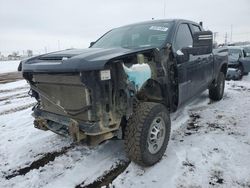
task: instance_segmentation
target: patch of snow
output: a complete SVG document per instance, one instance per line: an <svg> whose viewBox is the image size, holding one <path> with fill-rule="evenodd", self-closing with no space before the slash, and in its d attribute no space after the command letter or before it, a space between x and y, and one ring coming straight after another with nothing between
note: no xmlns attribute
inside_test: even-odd
<svg viewBox="0 0 250 188"><path fill-rule="evenodd" d="M184 108L180 113L179 109L175 114L172 114L172 133L167 150L162 160L152 167L146 168L141 167L132 162L124 172L116 178L113 184L116 187L160 187L164 188L179 187L250 187L250 164L249 160L250 154L250 129L249 125L250 119L250 77L248 76L241 81L231 81L226 83L225 95L222 101L210 103L208 99L202 102L198 99ZM195 123L195 128L191 129L189 124L192 118L187 116L187 111L190 115L195 113L200 116ZM204 94L199 97L204 98L208 94ZM173 118L176 113L178 118Z"/></svg>
<svg viewBox="0 0 250 188"><path fill-rule="evenodd" d="M17 72L18 64L19 66L20 61L0 61L0 73L16 72Z"/></svg>
<svg viewBox="0 0 250 188"><path fill-rule="evenodd" d="M90 183L105 173L109 169L117 164L117 162L127 160L124 153L123 145L123 141L109 141L99 146L90 148L83 145L73 147L61 155L55 157L55 159L43 164L39 167L32 169L24 175L18 175L8 180L4 178L14 173L20 169L29 168L34 161L38 161L49 153L50 157L54 153L63 150L63 148L68 147L72 144L72 140L69 138L65 138L55 134L50 131L42 131L34 128L31 108L23 110L14 111L5 115L1 115L2 112L28 104L33 103L35 99L24 97L26 98L18 98L18 94L20 94L20 87L26 86L26 82L21 81L14 82L0 85L1 94L0 95L1 102L0 103L0 172L0 187L24 187L22 188L31 187L73 187L83 182ZM10 98L6 99L4 98L11 96ZM45 156L45 161L48 160ZM21 93L23 93L24 88ZM28 88L26 90L28 93Z"/></svg>
<svg viewBox="0 0 250 188"><path fill-rule="evenodd" d="M250 76L245 76L242 81L232 81L226 82L225 94L223 99L218 102L213 102L208 99L208 93L205 92L187 105L181 108L175 113L171 114L172 126L171 138L167 149L161 161L155 165L147 168L141 167L132 162L111 184L116 187L205 187L250 187L250 130L249 126L250 118ZM32 111L29 107L28 109L14 111L4 115L0 115L0 187L74 187L84 181L84 185L91 183L104 174L114 166L121 160L127 160L123 146L123 141L113 140L104 143L96 147L88 147L82 144L73 147L44 164L32 169L23 175L18 175L9 179L4 178L17 170L29 167L33 162L37 161L47 154L60 151L65 147L69 147L72 143L71 139L59 136L49 131L41 131L33 127L33 118L31 115ZM25 81L19 81L0 85L0 100L0 110L1 112L22 106L34 102L34 99L28 98L17 98L28 88Z"/></svg>
<svg viewBox="0 0 250 188"><path fill-rule="evenodd" d="M8 90L13 89L13 90L17 88L23 87L27 87L28 89L28 85L26 81L24 80L20 80L18 81L12 82L4 84L0 84L0 90ZM17 91L18 93L18 90Z"/></svg>

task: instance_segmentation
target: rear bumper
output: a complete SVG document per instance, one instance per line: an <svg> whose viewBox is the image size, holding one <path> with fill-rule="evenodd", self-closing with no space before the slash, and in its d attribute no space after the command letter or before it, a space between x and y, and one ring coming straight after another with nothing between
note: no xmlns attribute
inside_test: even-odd
<svg viewBox="0 0 250 188"><path fill-rule="evenodd" d="M235 80L241 79L240 78L240 74L238 70L239 69L229 68L227 72L226 79L228 80L232 80L230 79Z"/></svg>

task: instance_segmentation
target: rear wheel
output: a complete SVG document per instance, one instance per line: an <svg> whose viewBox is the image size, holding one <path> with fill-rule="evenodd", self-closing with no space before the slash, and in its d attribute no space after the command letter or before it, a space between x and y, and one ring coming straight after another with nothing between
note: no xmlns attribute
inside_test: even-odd
<svg viewBox="0 0 250 188"><path fill-rule="evenodd" d="M126 127L125 134L125 149L130 159L135 162L143 166L150 166L158 162L162 157L166 149L168 142L170 134L170 127L171 125L168 110L161 104L155 103L145 102L138 105L135 112L129 119Z"/></svg>
<svg viewBox="0 0 250 188"><path fill-rule="evenodd" d="M211 86L209 90L209 98L213 100L217 101L222 99L224 93L225 81L225 74L222 72L220 72L217 79L216 83Z"/></svg>
<svg viewBox="0 0 250 188"><path fill-rule="evenodd" d="M244 69L242 65L239 65L238 70L239 76L239 80L241 80L244 74Z"/></svg>

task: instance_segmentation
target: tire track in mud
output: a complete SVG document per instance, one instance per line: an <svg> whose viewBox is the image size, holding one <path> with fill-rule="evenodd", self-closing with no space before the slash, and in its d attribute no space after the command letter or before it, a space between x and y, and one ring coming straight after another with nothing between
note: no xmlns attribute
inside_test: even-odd
<svg viewBox="0 0 250 188"><path fill-rule="evenodd" d="M8 100L16 99L29 97L28 93L26 91L18 94L16 94L3 97L0 97L0 102Z"/></svg>
<svg viewBox="0 0 250 188"><path fill-rule="evenodd" d="M2 84L12 82L23 79L22 74L21 72L10 72L8 73L1 73L0 76L0 84Z"/></svg>
<svg viewBox="0 0 250 188"><path fill-rule="evenodd" d="M34 161L28 166L14 170L8 170L12 173L3 177L7 180L9 180L17 176L25 175L32 170L37 169L38 169L41 167L43 167L50 162L54 161L56 158L68 152L68 151L76 146L77 145L73 143L73 144L69 145L71 146L63 147L60 151L48 152L50 153L38 154L43 156L42 157L35 161ZM5 174L7 174L6 171Z"/></svg>
<svg viewBox="0 0 250 188"><path fill-rule="evenodd" d="M29 90L29 87L27 86L23 86L21 87L17 87L9 89L0 89L0 93L5 93L14 92L12 91L16 92L22 90Z"/></svg>
<svg viewBox="0 0 250 188"><path fill-rule="evenodd" d="M130 163L130 161L121 160L117 162L116 163L116 164L112 166L110 170L105 171L103 175L99 177L93 182L85 185L85 180L80 184L74 187L77 188L95 188L104 187L109 187L109 186L120 174L124 172Z"/></svg>
<svg viewBox="0 0 250 188"><path fill-rule="evenodd" d="M17 112L18 111L24 110L29 108L35 105L37 103L35 102L25 105L14 108L12 108L8 110L6 110L2 112L0 112L0 116L3 115L5 115Z"/></svg>

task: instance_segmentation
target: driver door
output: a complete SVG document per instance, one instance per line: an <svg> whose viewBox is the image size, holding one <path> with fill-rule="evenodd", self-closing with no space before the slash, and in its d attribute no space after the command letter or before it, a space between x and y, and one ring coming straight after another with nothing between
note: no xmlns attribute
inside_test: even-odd
<svg viewBox="0 0 250 188"><path fill-rule="evenodd" d="M202 72L199 71L200 67L200 60L199 56L189 55L189 60L187 61L178 62L178 58L177 61L178 72L179 94L179 104L182 104L193 96L200 90L200 86L202 81ZM176 36L174 44L174 48L177 54L181 55L182 51L180 50L187 47L191 47L193 44L193 39L189 25L185 23L183 23L179 25Z"/></svg>

